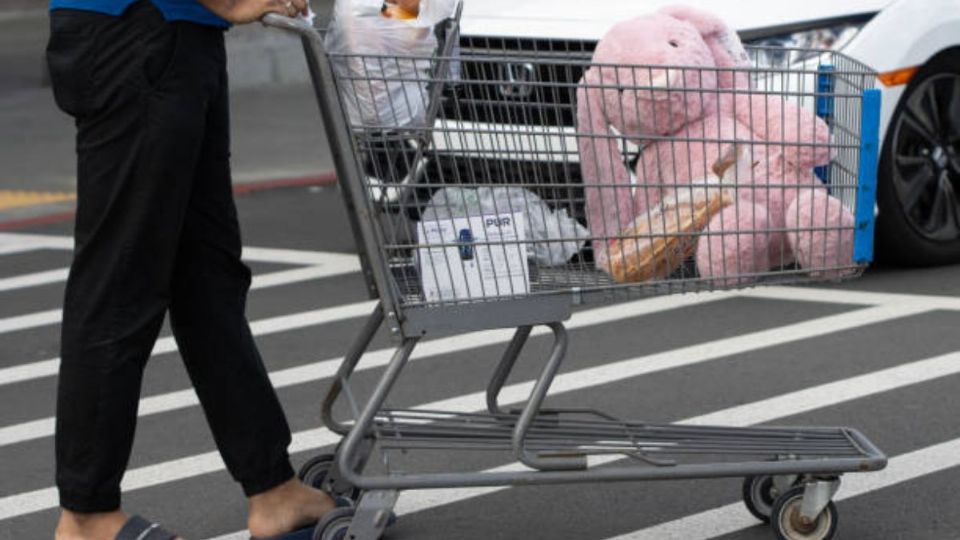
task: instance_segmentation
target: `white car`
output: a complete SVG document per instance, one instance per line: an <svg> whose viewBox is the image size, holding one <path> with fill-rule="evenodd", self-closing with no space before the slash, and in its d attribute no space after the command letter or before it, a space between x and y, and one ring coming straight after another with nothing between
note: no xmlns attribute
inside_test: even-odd
<svg viewBox="0 0 960 540"><path fill-rule="evenodd" d="M809 0L782 2L763 0L685 0L687 4L718 14L737 30L746 44L782 44L802 47L831 48L860 61L879 73L878 87L882 90L881 141L878 181L878 217L876 238L879 257L903 264L926 265L960 262L960 0ZM553 42L580 43L587 53L612 25L676 2L659 0L467 0L461 25L464 47L483 47L482 43L498 42L500 47L526 43L547 51ZM504 73L505 80L500 92L512 92L511 81L523 73ZM478 120L511 123L501 117Z"/></svg>

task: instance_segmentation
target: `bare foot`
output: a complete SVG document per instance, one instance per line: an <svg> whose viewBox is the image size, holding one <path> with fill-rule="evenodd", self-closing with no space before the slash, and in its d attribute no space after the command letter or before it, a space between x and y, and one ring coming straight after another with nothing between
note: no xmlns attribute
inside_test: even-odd
<svg viewBox="0 0 960 540"><path fill-rule="evenodd" d="M55 540L114 540L128 518L121 510L111 512L99 513L79 513L63 510L55 532ZM179 536L177 540L183 540Z"/></svg>
<svg viewBox="0 0 960 540"><path fill-rule="evenodd" d="M55 533L55 540L113 540L128 518L122 511L117 511L101 513L79 513L63 510L60 517Z"/></svg>
<svg viewBox="0 0 960 540"><path fill-rule="evenodd" d="M308 526L336 507L334 500L324 492L307 486L295 478L268 491L249 498L249 508L248 529L253 537L270 537L293 531Z"/></svg>

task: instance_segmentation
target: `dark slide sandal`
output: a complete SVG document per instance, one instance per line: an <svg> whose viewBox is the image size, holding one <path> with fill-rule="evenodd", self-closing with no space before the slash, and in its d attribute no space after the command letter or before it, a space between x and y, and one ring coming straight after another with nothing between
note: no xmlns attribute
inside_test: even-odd
<svg viewBox="0 0 960 540"><path fill-rule="evenodd" d="M128 519L115 538L115 540L174 540L178 536L165 530L158 525L147 520L138 515L134 515Z"/></svg>
<svg viewBox="0 0 960 540"><path fill-rule="evenodd" d="M316 523L308 527L279 535L270 537L251 537L250 540L311 540Z"/></svg>

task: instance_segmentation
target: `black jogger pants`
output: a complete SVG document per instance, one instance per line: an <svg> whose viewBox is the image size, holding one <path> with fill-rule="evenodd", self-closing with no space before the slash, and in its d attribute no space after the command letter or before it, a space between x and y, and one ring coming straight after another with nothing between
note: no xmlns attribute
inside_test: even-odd
<svg viewBox="0 0 960 540"><path fill-rule="evenodd" d="M62 507L79 512L109 511L120 507L120 481L130 457L143 372L167 310L178 346L226 465L248 496L270 489L294 476L287 452L291 433L256 347L244 313L251 275L240 259L241 242L229 171L229 113L223 30L186 22L168 22L148 0L140 0L119 17L74 10L57 10L51 13L51 36L47 53L57 106L75 118L77 128L78 198L75 228L76 249L67 285L63 319L56 431L57 482Z"/></svg>

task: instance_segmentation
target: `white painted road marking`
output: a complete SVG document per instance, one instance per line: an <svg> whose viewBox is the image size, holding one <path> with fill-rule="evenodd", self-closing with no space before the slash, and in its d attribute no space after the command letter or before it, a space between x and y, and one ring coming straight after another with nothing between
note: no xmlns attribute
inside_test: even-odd
<svg viewBox="0 0 960 540"><path fill-rule="evenodd" d="M354 272L353 265L335 264L322 264L300 268L255 275L251 283L251 290L257 290L321 279Z"/></svg>
<svg viewBox="0 0 960 540"><path fill-rule="evenodd" d="M374 302L368 301L274 317L251 322L250 327L254 336L262 336L359 317L366 315L373 309ZM0 369L0 386L31 380L54 376L59 372L59 358L49 359ZM177 351L175 340L171 335L157 340L151 354L153 356Z"/></svg>
<svg viewBox="0 0 960 540"><path fill-rule="evenodd" d="M794 392L690 419L685 422L729 425L768 421L956 374L960 356L951 354ZM779 300L895 306L917 311L903 316L937 309L960 310L960 299L951 297L824 289L772 287L738 292L734 295ZM908 453L891 460L889 468L881 473L847 476L838 501L960 465L960 439ZM617 537L621 539L644 538L703 538L726 534L757 524L737 503ZM144 488L223 469L217 453L211 452L136 469L134 477L123 484L126 490ZM356 272L360 267L353 255L351 263L336 253L333 262L323 254L293 250L269 250L254 248L251 257L287 264L327 264L338 273ZM504 488L484 488L480 490L446 490L405 493L398 507L400 514L421 510L495 491ZM150 414L195 405L192 389L145 398L141 403ZM305 382L302 377L322 364L327 377L331 374L339 360L332 359L276 372L271 376L279 387ZM2 244L11 236L26 242L25 235L0 235L0 255L39 249L71 249L61 237L36 237L43 245L39 247L22 244ZM290 451L303 451L335 443L339 439L321 428L297 433ZM8 429L21 427L21 435L35 438L36 429L52 433L52 418L0 429L0 447L8 434L15 438L16 434ZM32 286L30 282L54 278L54 271L28 276L17 276L0 280L0 291ZM477 407L482 400L482 393L426 404L425 408L454 407L469 399ZM530 386L528 382L508 387L504 392L504 401L526 399ZM27 506L49 500L50 490L20 494ZM366 368L372 367L367 360L373 360L376 366L384 365L391 351L375 351L363 362ZM512 331L471 333L478 337L496 337L505 341ZM585 380L586 386L603 384L604 374L599 370L591 380ZM246 533L232 533L216 540L247 538ZM4 519L4 503L17 495L0 499L0 520ZM422 344L420 353L428 349L430 343L442 343L444 339ZM557 383L553 393L570 390ZM442 496L443 492L458 492L460 496ZM725 343L728 349L737 353L735 344ZM642 375L623 374L615 380ZM463 341L462 335L447 340ZM300 272L308 269L294 269L286 272ZM5 321L0 319L0 334ZM373 307L369 304L363 316Z"/></svg>
<svg viewBox="0 0 960 540"><path fill-rule="evenodd" d="M729 298L726 292L711 295L691 296L665 296L587 310L574 314L567 327L573 329L591 326L661 312L665 310ZM421 343L415 351L414 360L468 350L480 347L505 343L513 336L513 330L493 330L462 334L451 337L432 340ZM338 357L276 371L270 374L274 387L279 388L312 382L333 376L343 359ZM140 399L139 416L147 416L198 405L196 393L190 388ZM0 447L45 437L53 435L54 419L49 417L37 420L0 428ZM393 354L393 347L367 352L360 366L361 371L385 366ZM536 328L532 336L550 333L545 328ZM368 313L374 308L374 302L364 303Z"/></svg>
<svg viewBox="0 0 960 540"><path fill-rule="evenodd" d="M852 326L862 326L864 320L887 320L918 311L917 305L869 307L850 314L842 314L752 334L750 340L744 337L718 340L721 344L710 346L704 344L557 375L550 395L584 389L684 365L690 365L740 352L759 349L768 346L818 336ZM221 470L223 465L218 453L214 451L131 470L125 475L123 487L127 491L150 487ZM55 487L13 495L0 499L0 520L57 507L58 500ZM293 453L335 444L341 438L323 427L295 433L289 450ZM485 397L485 391L425 404L417 408L458 412L474 412ZM520 403L528 397L534 381L528 381L505 387L501 393L502 403ZM867 395L878 390L862 377L854 377L851 381ZM915 370L919 372L930 367L923 361L903 365L905 371ZM912 384L917 379L901 377L886 389ZM960 373L960 362L952 361L953 368ZM855 324L850 320L852 314L859 315ZM848 393L833 393L843 399ZM772 344L773 336L779 336L779 340ZM938 377L944 375L932 370ZM757 335L767 335L765 340ZM763 400L764 408L769 400Z"/></svg>
<svg viewBox="0 0 960 540"><path fill-rule="evenodd" d="M817 409L828 407L960 373L960 352L913 362L876 372L801 390L775 398L754 402L681 421L677 424L741 426L751 425L744 418L765 423ZM845 475L839 499L851 497L960 465L960 438L906 454L892 460L885 471L863 475ZM692 540L717 536L757 524L756 519L749 516L741 502L610 540ZM483 487L404 491L395 510L398 515L406 515L436 508L504 490L509 487ZM244 540L249 537L245 530L217 537L210 540ZM513 463L486 472L501 472L523 470L520 465ZM614 461L608 457L601 457L590 464ZM524 392L531 386L527 382L517 395L525 397ZM423 408L441 408L438 403Z"/></svg>
<svg viewBox="0 0 960 540"><path fill-rule="evenodd" d="M827 327L841 321L833 332L923 313L927 305L905 304L893 309L881 306L872 311L863 310L841 314L822 323L817 319L773 330L729 338L681 349L682 353L697 357L705 346L711 348L719 355L736 354L741 344L757 339L762 341L747 346L757 348L774 345L791 340L790 335L796 332L796 340L831 331ZM575 314L567 326L571 329L621 320L674 308L734 297L739 293L712 293L699 295L678 295L659 297L588 310ZM464 334L425 342L418 346L414 359L462 351L481 346L505 343L512 337L512 330L496 330ZM271 373L271 379L277 388L312 382L331 376L336 372L340 358L324 360ZM0 447L45 437L52 436L53 419L51 417L0 428ZM140 416L162 413L197 405L196 396L192 390L182 390L141 399ZM58 358L0 370L0 385L56 375L59 365ZM261 324L272 327L275 333L314 324L296 320L313 312L290 316L294 321L288 322L278 318L251 323L255 336L273 332L260 332ZM361 368L369 369L386 365L394 349L382 349L368 352L364 357ZM159 339L153 354L172 352L176 349L172 337ZM350 309L346 311L350 318L360 316L354 310ZM533 335L545 334L547 330L538 327ZM371 310L374 304L370 302L361 304Z"/></svg>
<svg viewBox="0 0 960 540"><path fill-rule="evenodd" d="M61 268L54 270L39 272L6 278L0 280L0 292L21 289L66 281L69 273L69 268Z"/></svg>
<svg viewBox="0 0 960 540"><path fill-rule="evenodd" d="M834 500L841 501L868 494L872 492L960 466L960 438L910 452L890 459L885 470L864 475L848 475L843 478L841 489ZM733 533L740 530L761 525L746 509L741 501L688 516L641 530L614 537L608 540L692 540L712 538Z"/></svg>
<svg viewBox="0 0 960 540"><path fill-rule="evenodd" d="M26 244L4 244L0 243L0 256L9 255L34 251L40 249L46 249L42 247L37 247Z"/></svg>
<svg viewBox="0 0 960 540"><path fill-rule="evenodd" d="M833 289L825 288L772 286L770 287L760 287L739 291L743 296L781 301L789 301L823 303L839 303L873 305L887 304L914 303L923 304L931 310L948 310L955 311L960 310L960 298L954 296L894 293Z"/></svg>
<svg viewBox="0 0 960 540"><path fill-rule="evenodd" d="M44 311L0 319L0 334L13 332L55 324L60 322L62 318L62 311L59 309L53 309Z"/></svg>
<svg viewBox="0 0 960 540"><path fill-rule="evenodd" d="M73 250L74 246L73 238L68 236L56 235L47 235L12 233L0 233L0 249L7 248L12 250L16 248L21 248L21 251L28 251L44 249L69 250Z"/></svg>
<svg viewBox="0 0 960 540"><path fill-rule="evenodd" d="M331 273L343 274L361 271L358 255L350 254L284 249L263 248L244 246L242 255L243 259L248 261L284 264L326 266Z"/></svg>
<svg viewBox="0 0 960 540"><path fill-rule="evenodd" d="M740 427L764 423L824 408L952 375L960 374L960 353L952 353L943 356L912 362L884 370L801 390L773 398L750 403L679 421L683 425L714 425ZM397 514L411 513L457 502L501 490L507 487L461 488L437 490L408 491L399 499ZM960 454L944 462L944 469L960 464ZM614 461L606 456L591 461L591 465ZM519 470L515 463L493 470ZM642 537L651 540L669 537L653 535ZM692 539L696 536L677 536L672 538Z"/></svg>
<svg viewBox="0 0 960 540"><path fill-rule="evenodd" d="M354 254L322 252L303 250L267 248L244 246L242 258L247 261L283 264L310 265L323 265L338 273L347 273L360 271L358 257ZM44 235L12 233L0 233L0 255L24 252L44 249L73 250L74 246L73 238L68 236Z"/></svg>
<svg viewBox="0 0 960 540"><path fill-rule="evenodd" d="M253 277L250 290L259 290L336 276L351 273L355 271L350 265L343 265L342 261L335 264L325 264L279 271L257 275ZM37 313L0 319L0 334L61 323L62 318L62 310L56 309ZM22 279L26 281L31 276L22 276L14 279Z"/></svg>

